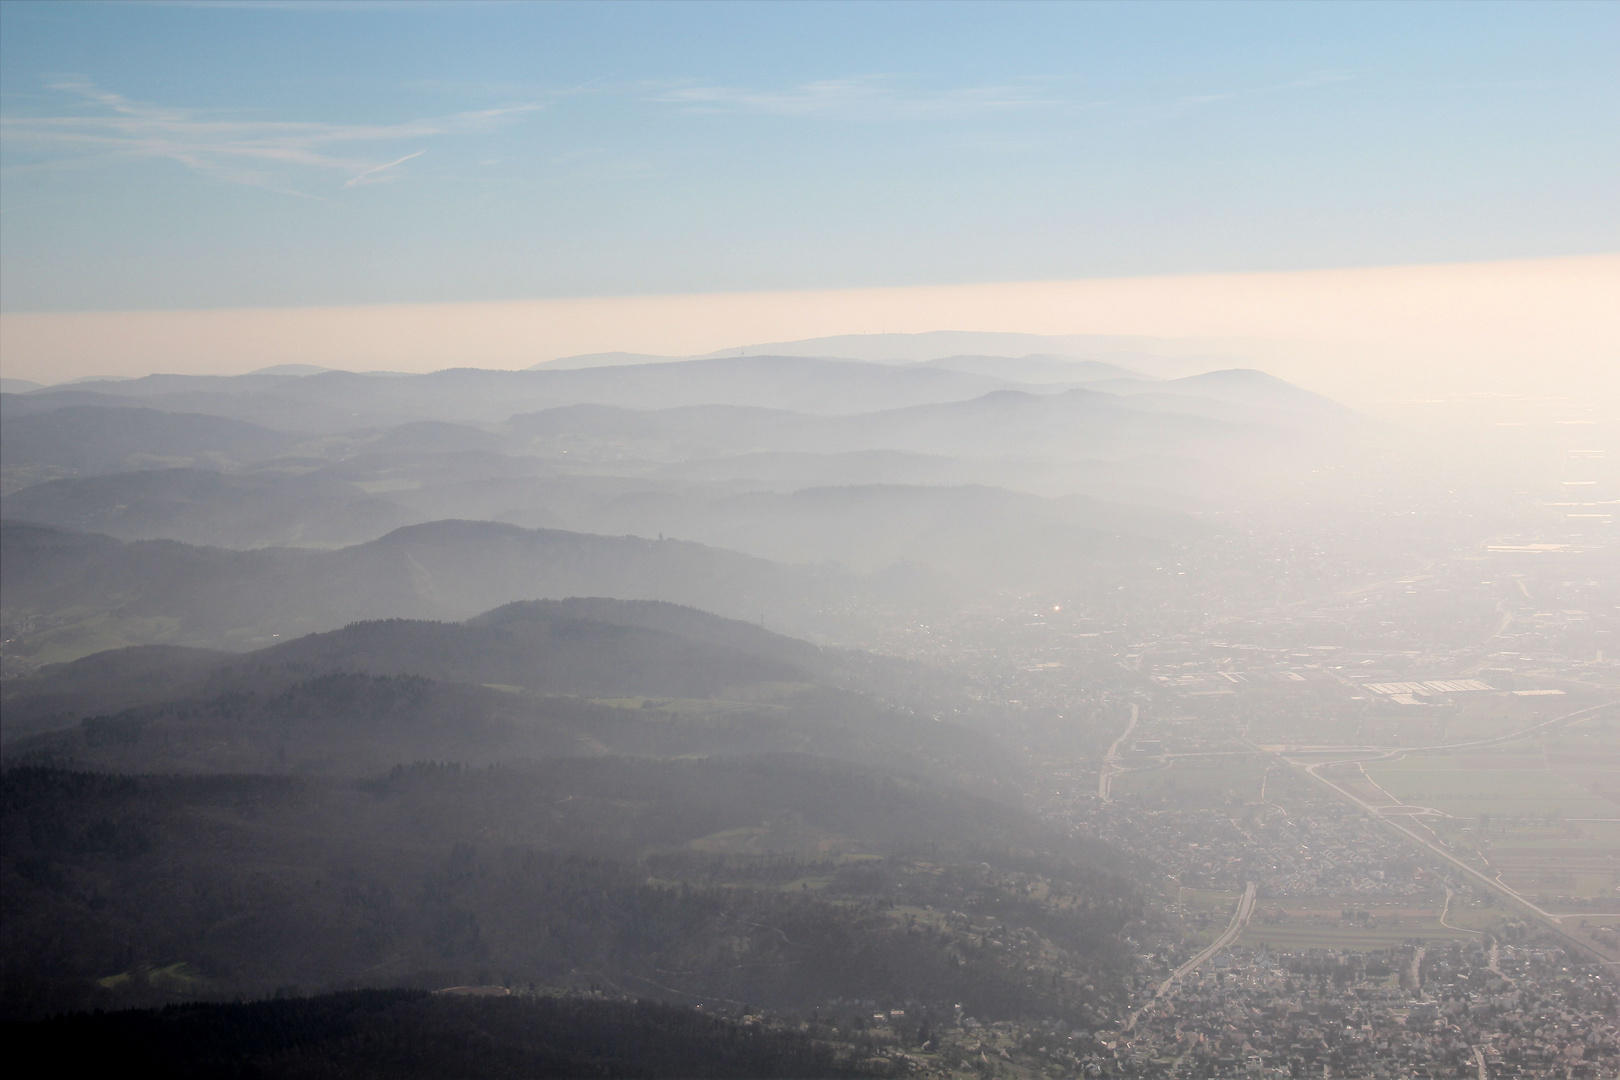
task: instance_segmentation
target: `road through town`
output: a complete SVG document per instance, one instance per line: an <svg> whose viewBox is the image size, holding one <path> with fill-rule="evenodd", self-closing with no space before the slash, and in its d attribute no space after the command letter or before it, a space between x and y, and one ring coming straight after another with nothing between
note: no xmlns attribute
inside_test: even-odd
<svg viewBox="0 0 1620 1080"><path fill-rule="evenodd" d="M1117 773L1125 771L1118 763L1120 749L1135 729L1139 716L1139 706L1133 702L1130 706L1131 711L1129 725L1110 746L1105 757L1098 784L1098 795L1105 803L1111 799L1111 781Z"/></svg>
<svg viewBox="0 0 1620 1080"><path fill-rule="evenodd" d="M1217 939L1190 960L1179 967L1158 986L1154 994L1154 999L1161 998L1171 990L1175 983L1236 941L1248 923L1256 904L1257 890L1255 883L1248 881L1228 926ZM1134 1027L1139 1010L1131 1014L1125 1026L1125 1031Z"/></svg>

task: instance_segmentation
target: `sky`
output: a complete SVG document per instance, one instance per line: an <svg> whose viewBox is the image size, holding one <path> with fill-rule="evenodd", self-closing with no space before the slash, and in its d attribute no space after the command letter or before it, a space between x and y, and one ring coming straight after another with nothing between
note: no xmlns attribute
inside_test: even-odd
<svg viewBox="0 0 1620 1080"><path fill-rule="evenodd" d="M0 310L8 314L476 303L576 298L875 289L1523 260L1620 252L1620 3L928 4L28 3L0 3Z"/></svg>

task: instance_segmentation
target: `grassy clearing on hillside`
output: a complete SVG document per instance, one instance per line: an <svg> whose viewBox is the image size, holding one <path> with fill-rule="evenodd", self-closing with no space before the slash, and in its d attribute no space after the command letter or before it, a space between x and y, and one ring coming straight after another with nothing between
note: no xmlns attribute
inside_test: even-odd
<svg viewBox="0 0 1620 1080"><path fill-rule="evenodd" d="M647 711L651 720L659 715L677 717L688 720L710 717L726 717L744 713L756 713L762 710L786 711L786 706L776 703L792 693L778 688L806 689L811 684L762 684L757 688L730 688L724 697L697 699L640 696L586 699L591 703L615 708Z"/></svg>
<svg viewBox="0 0 1620 1080"><path fill-rule="evenodd" d="M29 619L26 613L17 615L7 611L7 622L27 620L42 628L23 635L9 647L16 653L25 656L29 663L36 666L70 662L92 654L137 644L163 644L178 640L180 625L178 619L160 616L144 617L79 608L57 611L45 617Z"/></svg>
<svg viewBox="0 0 1620 1080"><path fill-rule="evenodd" d="M207 982L192 972L188 964L182 961L156 968L138 968L112 975L96 980L97 985L105 989L112 990L127 988L134 984L143 984L159 991L181 994L194 994L203 990Z"/></svg>

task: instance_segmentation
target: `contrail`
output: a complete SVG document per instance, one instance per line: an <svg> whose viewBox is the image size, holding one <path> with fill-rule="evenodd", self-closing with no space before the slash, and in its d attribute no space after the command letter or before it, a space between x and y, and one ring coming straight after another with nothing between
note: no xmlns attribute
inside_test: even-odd
<svg viewBox="0 0 1620 1080"><path fill-rule="evenodd" d="M394 161L365 170L346 182L345 187L351 187L363 182L368 177L396 166L404 162L426 153L425 149L404 156Z"/></svg>

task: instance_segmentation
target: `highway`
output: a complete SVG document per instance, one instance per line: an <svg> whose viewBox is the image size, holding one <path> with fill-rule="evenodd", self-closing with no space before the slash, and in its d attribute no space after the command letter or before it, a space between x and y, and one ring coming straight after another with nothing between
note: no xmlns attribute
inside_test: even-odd
<svg viewBox="0 0 1620 1080"><path fill-rule="evenodd" d="M1339 764L1389 760L1424 751L1470 749L1513 742L1536 735L1556 725L1614 707L1615 702L1607 702L1562 715L1521 730L1492 738L1445 744L1391 749L1368 757L1358 752L1349 757L1309 763L1290 757L1284 747L1259 747L1323 785L1339 797L1349 801L1371 817L1396 830L1416 845L1438 857L1486 890L1508 899L1537 916L1546 927L1588 956L1611 968L1620 964L1602 955L1595 947L1569 933L1562 925L1562 918L1597 913L1575 912L1555 913L1548 911L1499 880L1489 877L1386 813L1395 807L1381 807L1368 802L1335 783L1318 771Z"/></svg>

